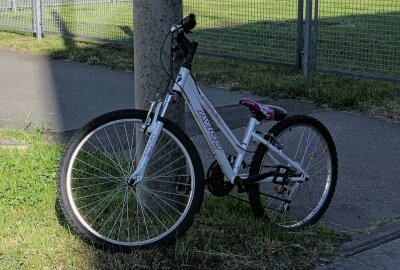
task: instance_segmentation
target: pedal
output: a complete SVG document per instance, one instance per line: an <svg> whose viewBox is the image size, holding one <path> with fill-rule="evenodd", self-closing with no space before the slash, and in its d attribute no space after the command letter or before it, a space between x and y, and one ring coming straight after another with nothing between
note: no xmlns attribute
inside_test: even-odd
<svg viewBox="0 0 400 270"><path fill-rule="evenodd" d="M278 185L282 186L286 185L290 182L291 172L290 168L282 165L278 165L275 170L272 182L276 185ZM282 179L283 180L278 180L278 178ZM275 185L274 188L275 190Z"/></svg>

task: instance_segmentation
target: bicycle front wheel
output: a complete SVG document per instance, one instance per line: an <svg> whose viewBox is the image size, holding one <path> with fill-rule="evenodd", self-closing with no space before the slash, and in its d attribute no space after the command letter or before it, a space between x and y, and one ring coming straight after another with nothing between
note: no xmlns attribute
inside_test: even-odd
<svg viewBox="0 0 400 270"><path fill-rule="evenodd" d="M276 147L282 150L284 154L302 167L308 175L308 179L303 182L296 182L289 179L289 183L283 185L270 182L253 185L249 197L253 211L256 216L262 216L267 215L271 221L285 228L302 228L316 223L323 215L330 203L335 189L338 172L338 163L335 145L330 134L324 125L316 119L308 116L301 115L288 118L274 125L264 138L270 142ZM250 175L254 175L274 171L280 166L290 167L281 157L273 153L264 145L260 144L253 158L250 170Z"/></svg>
<svg viewBox="0 0 400 270"><path fill-rule="evenodd" d="M73 137L62 161L58 183L59 203L67 220L77 234L92 244L115 251L129 251L133 249L167 244L186 231L192 223L195 213L199 211L204 193L204 182L203 169L200 158L192 142L176 125L166 119L160 119L164 125L142 180L136 185L128 185L128 179L135 169L142 155L148 136L141 131L141 127L145 120L146 112L135 110L122 110L103 115L91 121Z"/></svg>

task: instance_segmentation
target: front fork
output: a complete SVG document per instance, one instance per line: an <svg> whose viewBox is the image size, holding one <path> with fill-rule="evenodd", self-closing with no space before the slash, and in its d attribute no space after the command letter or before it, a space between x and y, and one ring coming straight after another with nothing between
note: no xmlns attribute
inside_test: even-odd
<svg viewBox="0 0 400 270"><path fill-rule="evenodd" d="M164 125L163 121L158 121L159 117L164 117L169 105L172 101L175 95L174 93L169 93L164 100L165 101L159 100L151 103L151 105L145 121L140 130L146 135L150 135L149 139L144 149L143 154L134 172L130 176L128 180L128 185L135 185L139 183L143 178L143 176L149 161L151 158L155 147L160 135L162 129ZM152 117L153 110L154 108L154 114ZM139 147L138 145L135 147Z"/></svg>

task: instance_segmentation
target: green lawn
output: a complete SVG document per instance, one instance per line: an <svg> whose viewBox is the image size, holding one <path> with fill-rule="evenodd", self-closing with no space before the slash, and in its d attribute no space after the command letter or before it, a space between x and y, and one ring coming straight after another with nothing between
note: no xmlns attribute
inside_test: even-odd
<svg viewBox="0 0 400 270"><path fill-rule="evenodd" d="M336 245L348 237L317 226L308 230L293 232L280 230L274 226L260 221L254 220L249 206L231 199L219 199L208 196L205 201L202 212L186 235L179 239L176 245L157 249L137 251L130 254L112 254L98 250L86 244L73 234L60 216L56 204L56 177L62 146L50 143L44 139L43 132L38 131L32 132L0 130L0 136L25 142L29 146L25 150L0 148L0 269L159 269L262 269L307 269L331 259Z"/></svg>

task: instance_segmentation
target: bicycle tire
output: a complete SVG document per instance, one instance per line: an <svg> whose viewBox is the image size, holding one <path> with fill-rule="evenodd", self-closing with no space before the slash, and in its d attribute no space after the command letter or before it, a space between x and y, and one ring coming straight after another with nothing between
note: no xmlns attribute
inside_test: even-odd
<svg viewBox="0 0 400 270"><path fill-rule="evenodd" d="M132 173L143 149L134 148L134 144L139 146L142 138L147 138L143 133L139 140L136 136L145 120L147 112L138 110L120 110L101 115L88 123L73 136L61 161L57 187L59 204L66 219L74 231L84 240L98 247L112 251L129 252L134 249L165 245L172 242L192 225L196 213L200 211L204 193L204 176L203 167L197 150L187 135L172 122L164 118L159 118L164 124L159 140L160 149L154 149L152 157L147 168L153 168L152 175L146 174L141 182L133 187L127 185L126 176ZM168 157L176 157L180 150L183 156L175 161L163 161ZM185 165L178 169L174 168L175 164ZM165 166L161 168L156 158ZM166 143L161 136L170 140Z"/></svg>
<svg viewBox="0 0 400 270"><path fill-rule="evenodd" d="M322 216L325 212L329 205L334 193L337 181L338 171L338 162L336 148L332 138L326 127L319 121L312 117L303 115L289 117L273 126L264 138L277 147L282 148L283 153L296 162L305 167L308 173L313 172L310 176L309 180L298 184L294 183L290 183L287 185L279 185L271 183L262 183L250 185L249 199L253 212L256 217L262 217L266 218L282 227L291 229L302 228L315 224ZM270 153L269 149L264 145L260 143L252 160L249 175L254 175L262 173L264 167L267 170L274 170L277 165L287 165L274 154ZM324 167L317 169L320 171L311 171L316 165L326 166L326 176L322 178L321 183L316 180L318 175L324 173ZM319 188L321 193L316 195L317 200L311 197L315 195L310 191ZM302 193L293 197L294 193L298 191L307 191L306 196L302 197ZM312 146L312 142L315 135L320 141ZM276 199L260 194L259 192L271 195L280 198ZM312 206L306 205L305 200L312 200ZM308 146L304 148L301 145L303 138ZM290 204L279 200L280 199L287 199L291 201ZM317 155L315 151L321 149L323 150ZM303 149L305 153L298 155ZM313 152L306 151L313 149ZM326 165L323 159L326 158ZM297 140L298 145L294 144Z"/></svg>

